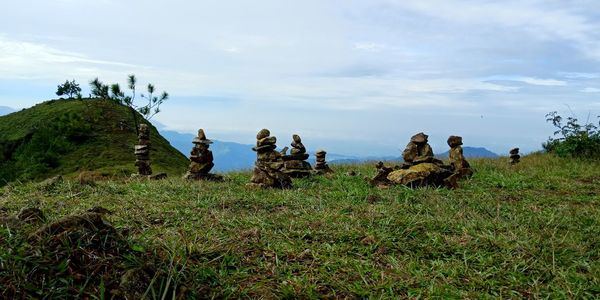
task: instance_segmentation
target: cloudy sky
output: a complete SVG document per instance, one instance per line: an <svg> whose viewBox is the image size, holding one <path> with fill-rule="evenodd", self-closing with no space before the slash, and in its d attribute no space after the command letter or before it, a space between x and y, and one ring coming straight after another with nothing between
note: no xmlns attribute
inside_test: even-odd
<svg viewBox="0 0 600 300"><path fill-rule="evenodd" d="M265 126L280 139L280 146L289 142L292 133L299 133L309 149L324 148L336 153L364 155L397 155L414 132L427 132L435 152L446 151L445 139L451 134L462 135L466 146L481 146L503 154L515 145L526 151L538 150L553 130L545 121L545 113L555 110L584 119L600 115L600 0L497 1L437 0L404 1L400 0L268 0L248 1L210 0L195 1L171 0L143 1L94 0L1 0L0 21L0 106L23 108L53 97L57 84L71 78L81 83L85 94L89 93L87 82L97 76L103 81L125 83L128 74L135 73L141 85L151 81L160 90L167 90L172 97L154 119L170 130L191 132L204 127L210 138L252 144L256 132Z"/></svg>

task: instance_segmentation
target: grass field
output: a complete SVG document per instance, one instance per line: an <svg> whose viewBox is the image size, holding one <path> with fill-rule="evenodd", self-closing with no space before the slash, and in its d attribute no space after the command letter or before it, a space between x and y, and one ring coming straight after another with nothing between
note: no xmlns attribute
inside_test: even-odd
<svg viewBox="0 0 600 300"><path fill-rule="evenodd" d="M521 164L509 166L506 158L471 161L476 171L474 178L462 182L458 190L391 188L379 189L368 186L363 177L374 175L373 165L337 166L335 175L296 180L291 191L248 189L250 172L226 174L227 182L188 182L175 178L162 181L100 182L90 185L68 180L51 187L40 184L7 185L0 190L0 215L12 216L25 207L40 207L47 217L42 223L0 227L0 295L7 297L29 296L55 298L81 297L100 298L123 297L134 290L150 298L337 298L341 299L372 298L596 298L600 296L600 162L569 160L541 154L523 157ZM99 267L83 269L73 263L73 255L90 253L89 245L70 239L47 251L29 236L33 231L66 215L79 214L96 205L114 212L104 217L123 235L126 251L86 255ZM358 176L345 175L350 170L356 171Z"/></svg>

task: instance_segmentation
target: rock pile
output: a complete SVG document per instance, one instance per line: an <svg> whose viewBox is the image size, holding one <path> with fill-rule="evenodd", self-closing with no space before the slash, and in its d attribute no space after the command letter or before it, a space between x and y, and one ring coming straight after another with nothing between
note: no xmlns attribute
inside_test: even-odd
<svg viewBox="0 0 600 300"><path fill-rule="evenodd" d="M468 162L463 155L463 151L462 147L463 143L462 141L462 137L458 136L450 136L447 141L448 145L450 146L449 157L449 163L453 172L460 174L461 177L467 177L472 176L473 172Z"/></svg>
<svg viewBox="0 0 600 300"><path fill-rule="evenodd" d="M412 136L403 153L403 158L406 164L405 168L411 165L415 165L417 164L426 162L431 163L440 163L442 162L434 158L433 152L431 147L428 143L428 135L421 132Z"/></svg>
<svg viewBox="0 0 600 300"><path fill-rule="evenodd" d="M262 129L256 136L257 140L256 147L252 148L257 154L257 158L250 185L262 187L281 188L292 188L291 178L281 170L284 168L283 155L279 152L275 151L276 147L276 137L270 135L270 131L267 129Z"/></svg>
<svg viewBox="0 0 600 300"><path fill-rule="evenodd" d="M190 164L188 170L184 176L185 179L196 180L213 180L217 181L222 180L222 177L218 175L209 173L212 168L214 167L212 151L209 150L209 147L212 142L211 140L207 139L203 129L199 129L197 135L192 142L194 145L190 153Z"/></svg>
<svg viewBox="0 0 600 300"><path fill-rule="evenodd" d="M381 162L377 164L377 175L369 181L372 185L383 186L391 184L397 184L412 187L434 186L435 187L444 186L451 187L445 179L452 175L451 167L444 165L442 161L434 158L432 149L428 143L428 136L421 132L411 137L410 141L403 152L404 164L396 168L385 167Z"/></svg>
<svg viewBox="0 0 600 300"><path fill-rule="evenodd" d="M445 179L444 180L447 187L452 188L458 188L458 179L472 176L473 172L469 164L465 158L463 154L462 144L462 137L458 136L450 136L447 141L448 145L450 146L449 157L450 170L454 173Z"/></svg>
<svg viewBox="0 0 600 300"><path fill-rule="evenodd" d="M138 169L138 175L148 176L152 174L152 170L150 166L150 156L149 158L150 150L150 144L149 129L148 125L144 124L140 124L139 127L138 139L138 143L135 147L135 152L136 160L135 165Z"/></svg>
<svg viewBox="0 0 600 300"><path fill-rule="evenodd" d="M133 174L131 178L142 178L154 180L158 180L163 179L167 177L167 173L160 173L152 176L152 170L150 164L150 131L148 125L144 124L140 124L138 128L138 144L134 146L135 151L134 153L136 157L135 165L138 169L138 173Z"/></svg>
<svg viewBox="0 0 600 300"><path fill-rule="evenodd" d="M510 153L510 158L509 163L512 165L516 164L520 162L520 157L521 157L519 153L519 148L514 148L510 150L509 155Z"/></svg>
<svg viewBox="0 0 600 300"><path fill-rule="evenodd" d="M379 161L376 165L377 173L373 178L369 179L370 178L365 178L369 183L372 186L386 186L391 184L392 182L387 178L388 176L394 169L390 167L386 167L382 161Z"/></svg>
<svg viewBox="0 0 600 300"><path fill-rule="evenodd" d="M291 144L292 148L289 155L285 155L285 151L283 152L284 168L283 172L291 177L296 178L301 178L306 177L311 175L312 168L310 164L306 161L310 155L306 151L305 147L302 143L300 136L295 133L292 138L293 140Z"/></svg>
<svg viewBox="0 0 600 300"><path fill-rule="evenodd" d="M318 150L315 154L316 159L316 163L314 169L315 170L317 174L321 174L330 173L334 171L328 166L328 165L326 161L326 151L322 150Z"/></svg>

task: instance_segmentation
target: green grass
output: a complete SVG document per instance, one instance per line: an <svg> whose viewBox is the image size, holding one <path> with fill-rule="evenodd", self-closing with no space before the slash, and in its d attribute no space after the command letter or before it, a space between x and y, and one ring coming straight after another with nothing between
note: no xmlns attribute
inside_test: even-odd
<svg viewBox="0 0 600 300"><path fill-rule="evenodd" d="M93 176L128 176L135 172L133 148L137 141L134 122L128 107L104 100L85 99L83 100L53 100L44 102L28 109L0 117L0 168L8 171L0 173L0 185L13 180L39 180L60 174L74 177L83 171L92 172ZM155 127L150 124L152 148L151 156L154 173L166 172L170 175L178 175L185 171L188 164L187 158L173 147L160 135ZM84 138L78 141L69 141L68 131L84 134ZM123 120L127 124L124 130L120 125ZM3 160L2 152L9 159ZM74 117L76 121L65 121ZM58 145L54 150L52 145ZM40 159L47 156L50 159ZM138 114L140 120L144 119Z"/></svg>
<svg viewBox="0 0 600 300"><path fill-rule="evenodd" d="M509 166L506 158L477 160L470 162L477 171L471 180L462 181L458 190L393 188L383 189L371 188L362 177L374 175L375 169L372 165L336 166L334 176L295 180L293 190L263 190L246 187L251 173L245 172L227 174L227 182L187 182L174 177L164 181L99 182L93 186L67 181L49 189L37 184L9 185L0 190L0 207L6 208L8 214L15 214L23 207L40 207L48 216L47 222L100 205L115 212L106 218L117 228L127 233L128 242L139 254L123 260L122 269L138 267L150 261L159 271L152 282L143 282L150 298L176 295L192 298L379 298L595 298L600 296L600 162L563 159L548 155L534 154L523 158L521 164ZM28 225L16 230L0 229L0 293L9 286L25 289L26 284L59 298L80 289L59 280L49 286L27 279L33 268L48 267L28 264L27 247L32 247L25 237L37 227ZM99 288L83 288L87 293L99 295ZM344 174L353 169L360 175L353 177Z"/></svg>

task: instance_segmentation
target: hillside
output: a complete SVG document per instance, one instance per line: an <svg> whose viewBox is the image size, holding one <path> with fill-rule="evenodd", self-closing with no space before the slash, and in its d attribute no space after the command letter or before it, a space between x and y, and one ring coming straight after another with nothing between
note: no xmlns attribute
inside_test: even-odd
<svg viewBox="0 0 600 300"><path fill-rule="evenodd" d="M150 298L187 299L405 299L592 299L600 296L600 166L600 162L565 159L546 154L526 155L518 165L510 166L504 158L470 160L476 171L472 179L460 182L460 189L411 189L399 186L382 189L370 187L362 177L375 174L373 165L335 166L336 173L328 177L315 177L295 180L292 190L261 190L247 187L251 172L227 173L225 182L188 182L176 177L161 181L104 181L85 186L71 180L50 185L28 183L0 188L0 228L0 298L110 298L115 295L130 295L130 299ZM113 212L104 216L114 227L80 229L68 235L50 235L38 242L30 238L31 233L68 215L80 215L97 205ZM43 221L22 225L10 218L26 207L39 207L46 216ZM354 170L359 176L346 175Z"/></svg>
<svg viewBox="0 0 600 300"><path fill-rule="evenodd" d="M127 107L103 100L87 99L85 100L51 100L21 111L0 117L0 185L16 179L25 180L46 178L57 174L73 176L82 171L91 171L98 176L127 176L135 172L133 146L137 140L134 123L130 112ZM184 172L188 163L186 157L171 146L168 141L161 137L155 127L150 124L152 151L151 156L154 172L165 172L173 176L178 176Z"/></svg>

